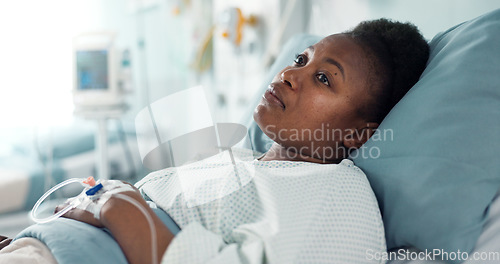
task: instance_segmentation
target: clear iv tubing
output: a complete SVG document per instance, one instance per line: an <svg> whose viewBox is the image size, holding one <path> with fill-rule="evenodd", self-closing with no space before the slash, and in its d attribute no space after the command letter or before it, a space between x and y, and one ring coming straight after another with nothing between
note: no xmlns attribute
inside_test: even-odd
<svg viewBox="0 0 500 264"><path fill-rule="evenodd" d="M50 195L58 189L66 185L77 182L81 184L85 179L83 178L72 178L74 179L69 179L60 183L53 187L42 196L36 203L31 211L30 218L37 223L46 223L52 221L66 213L77 206L78 205L70 204L63 209L53 215L52 216L40 219L35 217L36 213L37 210L41 203Z"/></svg>
<svg viewBox="0 0 500 264"><path fill-rule="evenodd" d="M66 213L78 205L72 203L67 206L63 209L55 214L49 217L41 219L35 217L36 212L41 203L51 194L58 189L66 185L77 182L81 184L86 178L73 178L62 182L53 187L42 196L37 202L34 206L31 212L30 216L32 220L38 223L46 223L52 221ZM155 226L152 217L148 213L146 209L137 201L133 199L128 196L118 193L117 193L112 196L127 201L137 207L145 217L150 227L151 236L152 258L152 264L158 264L157 253L157 243Z"/></svg>
<svg viewBox="0 0 500 264"><path fill-rule="evenodd" d="M152 262L153 264L157 264L158 263L157 254L157 243L155 226L152 218L148 213L146 209L137 201L133 199L128 196L118 193L113 195L115 197L125 200L129 202L138 208L144 215L145 216L150 227L151 236L152 258Z"/></svg>

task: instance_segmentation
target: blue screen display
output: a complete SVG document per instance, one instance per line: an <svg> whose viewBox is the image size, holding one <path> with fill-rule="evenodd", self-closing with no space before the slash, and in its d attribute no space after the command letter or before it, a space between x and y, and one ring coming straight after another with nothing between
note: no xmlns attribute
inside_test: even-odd
<svg viewBox="0 0 500 264"><path fill-rule="evenodd" d="M91 51L77 51L76 57L77 75L77 90L105 89L109 89L108 76L108 50L93 50Z"/></svg>

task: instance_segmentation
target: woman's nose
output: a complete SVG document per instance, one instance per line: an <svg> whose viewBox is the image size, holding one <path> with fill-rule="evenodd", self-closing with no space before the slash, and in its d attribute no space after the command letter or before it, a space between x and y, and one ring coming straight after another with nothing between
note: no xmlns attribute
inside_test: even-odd
<svg viewBox="0 0 500 264"><path fill-rule="evenodd" d="M281 82L287 85L291 88L294 89L298 89L300 83L300 79L299 74L297 71L297 69L285 69L281 74Z"/></svg>

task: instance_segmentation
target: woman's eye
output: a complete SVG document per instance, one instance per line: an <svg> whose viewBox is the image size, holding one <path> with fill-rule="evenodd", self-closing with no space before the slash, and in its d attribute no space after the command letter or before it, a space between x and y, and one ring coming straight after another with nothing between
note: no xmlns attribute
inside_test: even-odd
<svg viewBox="0 0 500 264"><path fill-rule="evenodd" d="M320 82L328 86L330 86L329 81L326 75L322 73L318 74L316 76Z"/></svg>
<svg viewBox="0 0 500 264"><path fill-rule="evenodd" d="M306 61L306 59L304 55L302 54L298 54L300 55L296 55L296 57L294 61L295 64L298 65L305 65Z"/></svg>

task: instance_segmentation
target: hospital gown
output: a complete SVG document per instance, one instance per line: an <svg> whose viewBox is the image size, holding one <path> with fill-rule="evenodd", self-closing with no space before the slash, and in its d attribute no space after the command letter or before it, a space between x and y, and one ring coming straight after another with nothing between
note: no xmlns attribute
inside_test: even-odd
<svg viewBox="0 0 500 264"><path fill-rule="evenodd" d="M338 164L319 164L304 162L280 161L258 161L244 151L226 151L209 159L176 168L170 168L152 173L136 184L141 192L169 214L181 227L181 231L172 241L163 256L162 263L256 263L381 263L369 257L376 252L386 252L383 224L375 196L363 172L347 159Z"/></svg>

